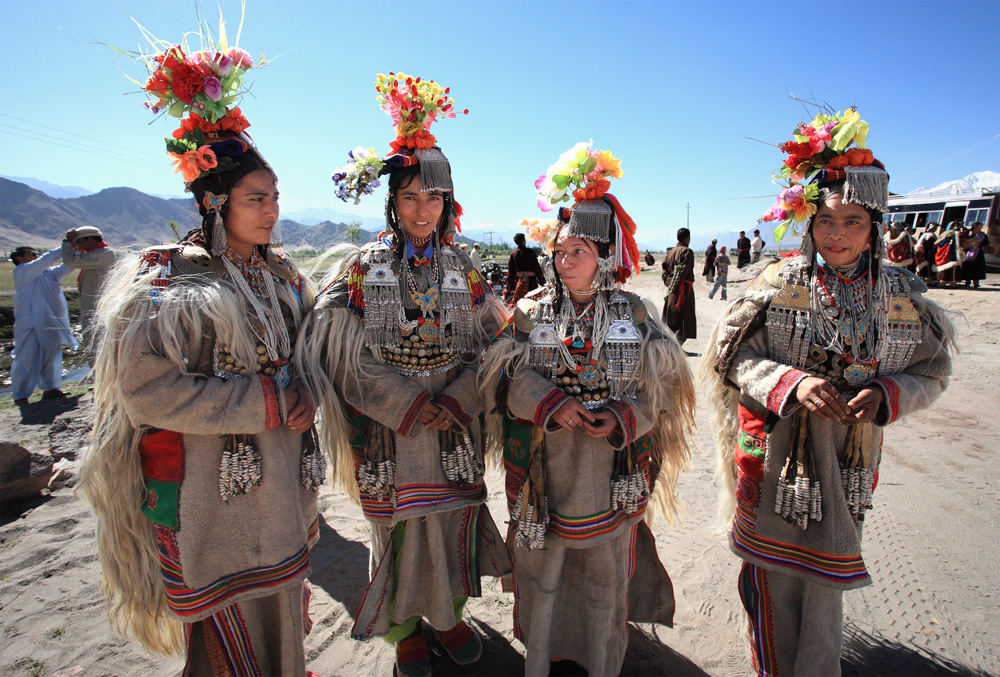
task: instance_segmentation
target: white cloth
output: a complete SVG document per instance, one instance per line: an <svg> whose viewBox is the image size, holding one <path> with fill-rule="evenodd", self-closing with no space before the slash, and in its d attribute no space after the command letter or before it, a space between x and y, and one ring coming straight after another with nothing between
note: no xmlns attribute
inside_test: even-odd
<svg viewBox="0 0 1000 677"><path fill-rule="evenodd" d="M483 268L481 258L481 254L477 249L473 249L469 252L469 256L472 262L475 269L482 275L483 273Z"/></svg>
<svg viewBox="0 0 1000 677"><path fill-rule="evenodd" d="M83 336L83 344L91 356L94 349L93 343L95 327L94 320L97 303L104 280L116 262L116 257L113 251L105 246L97 248L85 253L75 250L69 242L64 240L62 247L62 258L64 265L79 271L78 281L81 328Z"/></svg>
<svg viewBox="0 0 1000 677"><path fill-rule="evenodd" d="M73 270L64 265L50 266L61 257L62 248L55 248L33 261L15 266L13 273L15 291L14 302L14 337L15 345L11 374L14 400L29 397L38 382L44 391L58 388L61 380L61 345L66 344L76 349L78 344L70 329L66 299L59 286L60 280Z"/></svg>
<svg viewBox="0 0 1000 677"><path fill-rule="evenodd" d="M759 236L755 236L751 243L751 248L753 253L756 254L760 253L762 250L764 245L764 241Z"/></svg>

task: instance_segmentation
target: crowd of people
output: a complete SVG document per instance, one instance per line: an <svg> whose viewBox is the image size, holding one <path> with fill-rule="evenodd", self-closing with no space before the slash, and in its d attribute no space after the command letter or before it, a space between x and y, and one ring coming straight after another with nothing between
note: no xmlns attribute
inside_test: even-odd
<svg viewBox="0 0 1000 677"><path fill-rule="evenodd" d="M178 99L156 68L146 88L159 104L205 115L167 141L172 156L192 136L184 177L202 219L178 244L153 247L116 263L96 228L69 233L63 246L40 257L32 250L17 250L19 362L41 365L19 373L16 400L38 381L49 396L60 342L73 343L58 280L79 268L81 294L104 290L83 331L94 352L96 419L80 482L100 521L97 536L110 612L118 627L152 650L186 656L185 674L307 674L303 639L310 630L310 554L319 539L317 489L330 475L360 507L370 528L370 577L350 634L359 641L380 638L394 646L397 675L431 675L430 638L459 666L479 661L483 640L465 620L467 600L481 594L483 576L503 577L514 596L513 635L525 646L525 674L618 674L625 658L629 621L671 625L675 599L646 517L656 511L673 520L680 506L673 490L689 459L696 390L681 344L696 337L692 235L683 227L661 266L667 297L661 314L622 286L642 269L634 222L609 189L622 174L619 159L584 142L573 147L535 183L540 205L560 208L556 218L527 232L547 258L545 268L520 232L508 264L505 300L493 294L477 255L454 244L461 215L449 161L429 129L436 119L454 117L448 89L398 72L376 79L379 106L393 118L395 137L387 157L353 152L333 177L342 200L370 195L387 176L385 230L370 244L333 250L334 264L316 287L281 248L276 173L242 131L248 124L239 110ZM747 613L754 667L761 674L840 674L842 592L871 583L861 552L862 525L872 503L884 426L930 405L947 385L954 329L915 273L929 244L882 232L889 175L873 157L862 168L838 163L859 123L852 110L818 117L810 129L845 127L846 144L831 156L789 141L788 184L815 187L810 211L774 207L764 218L802 229L800 254L768 264L712 330L698 376L709 388L731 550L743 561L736 585ZM975 281L985 237L976 227L935 232L933 273ZM237 47L218 53L210 45L200 53L171 48L152 59L177 71L188 60L225 73L225 96L237 91L253 60ZM486 504L487 462L504 472L508 526L501 530ZM726 301L730 255L713 240L702 273ZM737 267L759 261L765 244L757 231L737 242Z"/></svg>
<svg viewBox="0 0 1000 677"><path fill-rule="evenodd" d="M944 226L930 221L918 236L911 225L893 221L888 234L886 257L892 264L906 269L919 275L927 285L955 288L960 281L967 288L980 288L980 282L986 279L986 268L985 251L990 244L988 236L983 230L983 223L977 221L970 224L953 221Z"/></svg>

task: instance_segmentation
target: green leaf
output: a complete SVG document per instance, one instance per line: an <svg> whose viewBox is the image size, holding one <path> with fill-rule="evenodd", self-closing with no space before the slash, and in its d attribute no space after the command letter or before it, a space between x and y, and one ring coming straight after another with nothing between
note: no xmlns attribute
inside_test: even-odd
<svg viewBox="0 0 1000 677"><path fill-rule="evenodd" d="M581 165L579 170L581 175L586 175L592 172L596 166L596 158L592 157L588 157Z"/></svg>
<svg viewBox="0 0 1000 677"><path fill-rule="evenodd" d="M791 225L792 219L788 218L776 227L774 228L773 232L776 242L780 242L785 235Z"/></svg>
<svg viewBox="0 0 1000 677"><path fill-rule="evenodd" d="M561 190L565 190L569 184L570 178L565 175L557 174L552 177L553 183Z"/></svg>
<svg viewBox="0 0 1000 677"><path fill-rule="evenodd" d="M182 101L176 101L169 107L168 112L170 116L178 118L182 117L186 107L186 104Z"/></svg>
<svg viewBox="0 0 1000 677"><path fill-rule="evenodd" d="M853 139L857 131L857 124L852 120L843 122L836 127L832 136L832 141L831 145L834 150L840 152L844 151Z"/></svg>

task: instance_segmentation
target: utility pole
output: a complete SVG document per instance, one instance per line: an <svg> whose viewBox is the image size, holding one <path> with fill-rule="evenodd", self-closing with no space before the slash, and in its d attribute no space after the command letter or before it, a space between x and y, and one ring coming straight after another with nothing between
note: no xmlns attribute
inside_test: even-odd
<svg viewBox="0 0 1000 677"><path fill-rule="evenodd" d="M687 213L686 226L689 230L690 226L690 205L691 204L687 203L686 208Z"/></svg>
<svg viewBox="0 0 1000 677"><path fill-rule="evenodd" d="M493 237L495 233L495 231L489 230L491 231L486 231L485 230L484 235L488 236L489 240L489 246L492 251L493 245Z"/></svg>

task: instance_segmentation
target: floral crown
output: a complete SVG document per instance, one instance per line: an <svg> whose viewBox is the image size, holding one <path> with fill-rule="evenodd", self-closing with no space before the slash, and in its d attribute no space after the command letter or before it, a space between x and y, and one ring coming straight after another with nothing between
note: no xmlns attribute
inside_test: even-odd
<svg viewBox="0 0 1000 677"><path fill-rule="evenodd" d="M372 194L380 184L378 178L394 168L420 165L422 190L452 191L450 168L444 155L436 146L436 138L428 131L437 118L455 118L454 100L449 96L450 88L444 87L433 81L390 71L389 76L377 74L375 83L379 107L392 118L397 137L390 144L392 152L383 159L371 148L359 147L348 153L349 163L334 171L332 176L338 197L345 202L352 200L358 205L362 196ZM469 114L466 108L462 114Z"/></svg>
<svg viewBox="0 0 1000 677"><path fill-rule="evenodd" d="M578 201L598 199L606 194L610 187L609 178L621 179L623 175L620 160L613 157L610 151L594 151L591 142L580 142L560 156L556 163L550 166L546 173L536 180L535 187L539 197L537 201L539 208L544 212L551 211L557 203L569 201L569 192Z"/></svg>
<svg viewBox="0 0 1000 677"><path fill-rule="evenodd" d="M609 244L610 256L601 262L601 270L608 273L616 282L621 283L640 270L638 249L634 239L636 228L635 223L612 194L608 193L611 178L622 178L621 162L608 151L593 150L591 141L578 143L560 156L556 163L550 166L547 172L535 181L538 207L545 212L551 211L558 203L569 201L571 193L575 200L571 210L560 209L558 220L521 224L530 227L528 235L544 246L550 246L562 223L568 221L568 233L574 236ZM570 212L567 220L564 211Z"/></svg>
<svg viewBox="0 0 1000 677"><path fill-rule="evenodd" d="M840 180L845 180L844 201L857 203L870 208L885 211L888 197L888 176L883 166L866 147L869 124L861 119L855 107L851 107L842 113L817 114L810 124L798 124L793 134L793 139L778 146L787 156L782 167L774 175L774 180L784 186L777 196L775 203L757 222L781 221L774 229L775 240L780 241L794 224L807 222L817 211L820 184Z"/></svg>
<svg viewBox="0 0 1000 677"><path fill-rule="evenodd" d="M242 136L250 124L237 105L244 92L243 77L248 70L261 67L266 63L261 56L256 65L248 52L228 43L224 21L220 16L217 42L208 26L200 25L198 33L203 48L196 51L189 48L186 37L179 44L171 44L157 39L136 22L154 52L150 53L126 53L145 64L150 74L143 87L148 99L143 106L155 114L163 112L182 121L180 125L166 141L168 155L173 158L175 173L181 172L185 182L190 183L206 173L222 172L233 169L235 158L251 146Z"/></svg>

